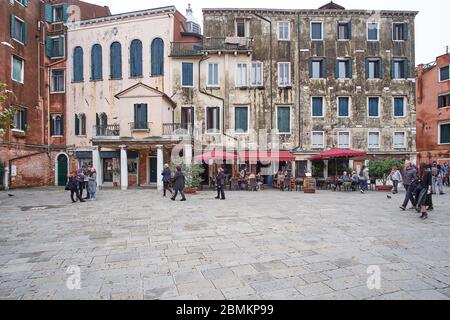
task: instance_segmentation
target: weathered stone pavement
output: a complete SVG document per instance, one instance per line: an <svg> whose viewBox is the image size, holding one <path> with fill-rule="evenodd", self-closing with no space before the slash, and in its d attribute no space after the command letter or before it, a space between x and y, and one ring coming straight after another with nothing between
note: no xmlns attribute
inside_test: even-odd
<svg viewBox="0 0 450 320"><path fill-rule="evenodd" d="M0 299L450 299L450 194L434 197L436 209L427 221L421 221L415 212L401 212L398 208L404 193L387 200L385 193L370 192L366 194L322 191L314 195L269 190L262 192L227 192L228 201L216 201L211 191L188 197L188 202L172 202L153 190L99 191L97 202L71 204L67 193L59 189L32 189L13 192L15 196L10 198L5 192L0 192ZM67 290L68 266L79 266L81 273L81 290ZM381 269L381 289L369 291L367 268L374 265Z"/></svg>

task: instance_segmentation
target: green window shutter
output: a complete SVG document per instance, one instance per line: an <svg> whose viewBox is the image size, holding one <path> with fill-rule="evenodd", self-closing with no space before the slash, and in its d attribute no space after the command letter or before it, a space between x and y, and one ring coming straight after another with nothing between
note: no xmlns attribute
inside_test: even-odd
<svg viewBox="0 0 450 320"><path fill-rule="evenodd" d="M75 135L78 136L80 135L80 129L79 131L80 127L79 118L77 114L75 114Z"/></svg>
<svg viewBox="0 0 450 320"><path fill-rule="evenodd" d="M61 36L58 38L60 51L60 56L65 56L65 40L64 36Z"/></svg>
<svg viewBox="0 0 450 320"><path fill-rule="evenodd" d="M53 58L53 42L52 38L46 37L45 45L46 49L46 55L51 58L52 56Z"/></svg>
<svg viewBox="0 0 450 320"><path fill-rule="evenodd" d="M366 79L369 79L369 61L366 57L365 64L365 73Z"/></svg>
<svg viewBox="0 0 450 320"><path fill-rule="evenodd" d="M50 23L54 22L53 21L53 9L52 5L48 4L45 4L45 20Z"/></svg>
<svg viewBox="0 0 450 320"><path fill-rule="evenodd" d="M348 25L348 38L351 39L352 39L352 22L349 22Z"/></svg>
<svg viewBox="0 0 450 320"><path fill-rule="evenodd" d="M61 125L61 134L63 137L64 133L64 123L65 125L64 121L64 117L62 114L60 120L61 118L60 122L61 121L60 127Z"/></svg>
<svg viewBox="0 0 450 320"><path fill-rule="evenodd" d="M25 109L22 113L22 116L23 114L21 121L22 119L22 129L25 130L27 129L27 112Z"/></svg>
<svg viewBox="0 0 450 320"><path fill-rule="evenodd" d="M406 40L404 41L408 40L409 30L409 25L406 21L404 24L403 31L403 40Z"/></svg>
<svg viewBox="0 0 450 320"><path fill-rule="evenodd" d="M328 77L328 73L327 60L325 57L322 61L322 71L321 69L322 74L321 76L322 78L326 78Z"/></svg>
<svg viewBox="0 0 450 320"><path fill-rule="evenodd" d="M100 124L100 119L98 113L96 113L96 126L98 127Z"/></svg>
<svg viewBox="0 0 450 320"><path fill-rule="evenodd" d="M394 68L395 62L393 59L391 62L391 79L394 79Z"/></svg>
<svg viewBox="0 0 450 320"><path fill-rule="evenodd" d="M65 3L63 5L63 19L64 23L66 23L68 18L68 5L69 4Z"/></svg>
<svg viewBox="0 0 450 320"><path fill-rule="evenodd" d="M339 77L339 61L337 58L335 61L335 78L338 79Z"/></svg>
<svg viewBox="0 0 450 320"><path fill-rule="evenodd" d="M11 32L10 34L11 38L14 38L15 34L16 34L15 29L15 16L13 15L11 15Z"/></svg>
<svg viewBox="0 0 450 320"><path fill-rule="evenodd" d="M54 121L55 121L51 115L50 116L50 132L51 136L54 136L55 134L55 128Z"/></svg>
<svg viewBox="0 0 450 320"><path fill-rule="evenodd" d="M409 77L409 63L407 59L404 60L405 75L405 79L408 79Z"/></svg>
<svg viewBox="0 0 450 320"><path fill-rule="evenodd" d="M312 65L313 61L310 59L309 62L309 76L311 79L313 75L312 72L313 74Z"/></svg>
<svg viewBox="0 0 450 320"><path fill-rule="evenodd" d="M22 33L22 42L25 46L27 43L27 26L25 21L22 25L23 26Z"/></svg>
<svg viewBox="0 0 450 320"><path fill-rule="evenodd" d="M25 7L28 7L28 2L30 1L26 0L23 0L22 2Z"/></svg>
<svg viewBox="0 0 450 320"><path fill-rule="evenodd" d="M383 77L383 67L382 60L381 58L378 62L379 74L379 78L382 79Z"/></svg>
<svg viewBox="0 0 450 320"><path fill-rule="evenodd" d="M348 78L352 78L353 76L353 62L354 61L350 60L348 62Z"/></svg>
<svg viewBox="0 0 450 320"><path fill-rule="evenodd" d="M138 114L139 106L140 106L139 104L135 104L134 107L134 117L135 129L138 123Z"/></svg>

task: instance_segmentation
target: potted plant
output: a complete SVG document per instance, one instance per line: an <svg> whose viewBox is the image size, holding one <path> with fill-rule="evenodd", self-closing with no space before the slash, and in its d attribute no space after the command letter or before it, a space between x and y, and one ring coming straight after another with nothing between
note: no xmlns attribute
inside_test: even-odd
<svg viewBox="0 0 450 320"><path fill-rule="evenodd" d="M386 159L374 160L369 161L369 173L372 179L377 179L375 180L381 184L376 185L377 191L386 191L390 192L393 188L393 186L388 184L388 177L393 167L397 167L399 170L403 170L403 164L400 160L392 158L384 158Z"/></svg>
<svg viewBox="0 0 450 320"><path fill-rule="evenodd" d="M171 164L171 168L172 172L176 172L176 167L179 165L181 168L185 176L185 187L184 192L188 194L195 194L198 190L198 188L203 180L201 177L204 171L203 165L195 164L187 165L184 163L180 164Z"/></svg>

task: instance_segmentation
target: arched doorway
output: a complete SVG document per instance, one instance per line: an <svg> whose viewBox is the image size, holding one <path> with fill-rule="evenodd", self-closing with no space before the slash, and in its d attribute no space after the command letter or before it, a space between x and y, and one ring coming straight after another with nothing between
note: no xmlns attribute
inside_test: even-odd
<svg viewBox="0 0 450 320"><path fill-rule="evenodd" d="M57 185L60 186L65 186L67 182L68 176L68 159L66 155L64 154L60 154L57 158Z"/></svg>

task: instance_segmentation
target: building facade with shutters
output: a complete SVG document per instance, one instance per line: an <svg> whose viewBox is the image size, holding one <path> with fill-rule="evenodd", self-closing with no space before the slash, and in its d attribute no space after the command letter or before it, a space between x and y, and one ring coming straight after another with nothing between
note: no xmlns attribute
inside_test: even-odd
<svg viewBox="0 0 450 320"><path fill-rule="evenodd" d="M442 164L450 161L450 54L446 53L436 58L435 62L425 65L421 64L418 66L417 79L417 142L418 162L423 162L430 163L436 160Z"/></svg>
<svg viewBox="0 0 450 320"><path fill-rule="evenodd" d="M14 118L14 126L0 139L0 159L9 171L7 179L3 182L7 187L14 188L53 185L65 185L69 168L64 127L65 98L65 78L66 44L64 23L70 18L102 16L110 14L108 7L102 7L76 0L57 1L53 0L5 0L0 3L1 18L0 39L0 53L1 57L0 82L7 85L7 99L1 108L8 107L16 108L17 112Z"/></svg>
<svg viewBox="0 0 450 320"><path fill-rule="evenodd" d="M206 139L216 140L224 139L228 143L237 143L224 134L225 132L239 139L239 149L249 150L265 131L275 131L279 137L279 149L293 152L297 159L293 169L300 176L313 165L307 158L324 150L334 147L368 150L369 158L345 164L355 169L360 168L367 160L382 157L395 157L405 160L415 160L416 151L415 138L415 39L414 23L417 12L397 11L348 10L333 2L316 10L236 9L203 8L203 42L196 44L173 43L172 55L179 60L174 82L181 106L181 121L189 121L188 113L193 112L195 120L199 122ZM325 162L319 164L318 176L335 170ZM183 70L193 70L193 78L185 79Z"/></svg>
<svg viewBox="0 0 450 320"><path fill-rule="evenodd" d="M175 134L180 125L174 122L177 105L173 99L172 78L172 61L169 56L171 42L198 36L194 32L185 32L187 26L185 17L172 6L160 8L120 14L98 19L83 20L79 23L69 26L68 36L67 90L67 120L68 144L74 146L70 152L75 166L86 164L93 165L98 171L99 185L108 186L120 185L124 189L133 186L161 185L160 173L164 163L170 162L172 151L186 139L186 148L183 144L179 152L187 156L192 153L191 140L188 134Z"/></svg>

